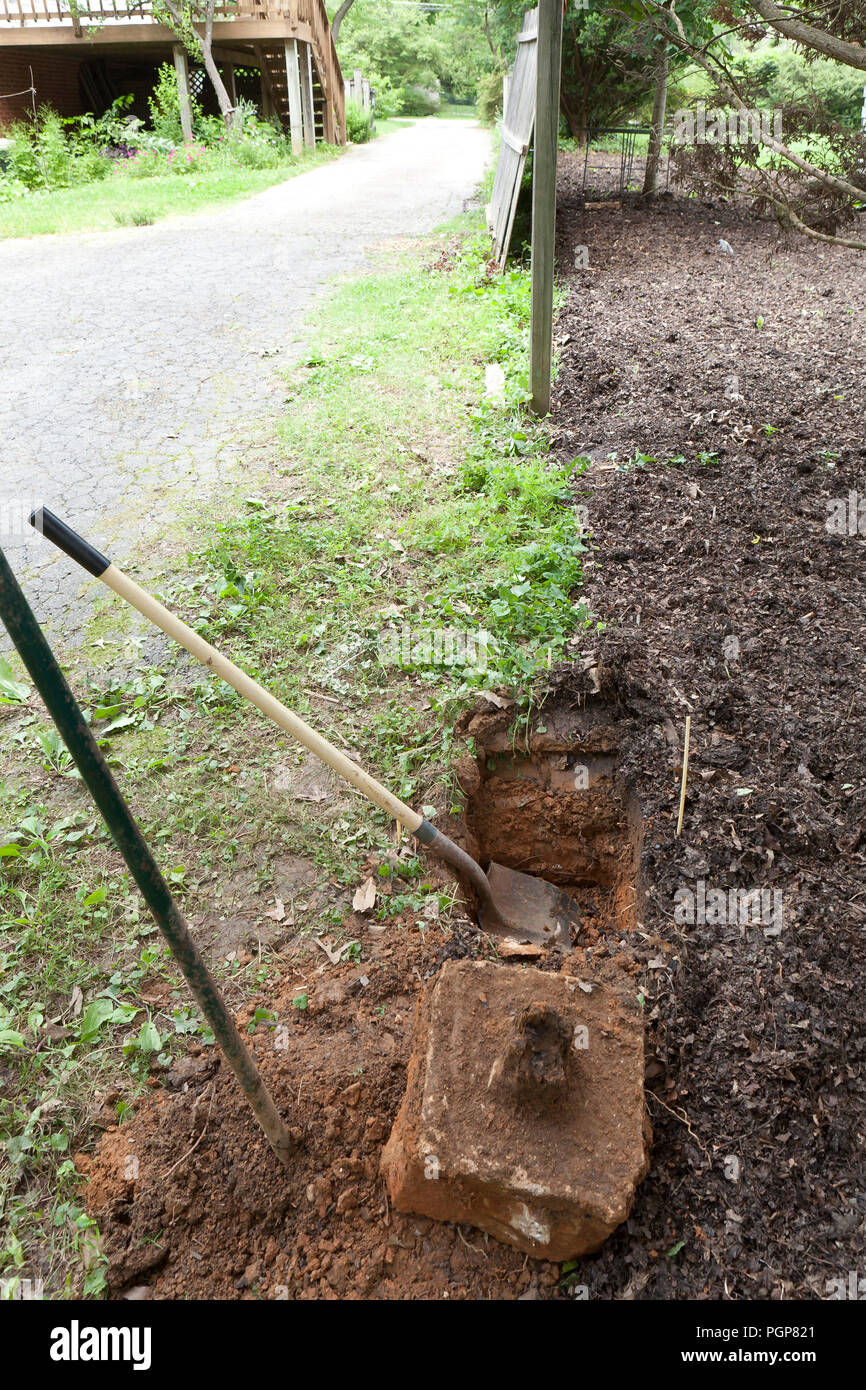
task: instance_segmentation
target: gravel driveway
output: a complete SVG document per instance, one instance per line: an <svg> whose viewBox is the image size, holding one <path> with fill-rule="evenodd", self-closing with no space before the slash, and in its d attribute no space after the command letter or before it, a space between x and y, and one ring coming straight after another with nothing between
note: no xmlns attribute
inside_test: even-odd
<svg viewBox="0 0 866 1390"><path fill-rule="evenodd" d="M490 153L489 135L474 122L428 119L349 151L338 160L221 210L143 228L0 242L0 318L5 349L0 360L0 541L24 585L37 615L56 639L73 642L90 609L78 570L21 522L34 505L46 504L118 557L155 535L194 488L221 476L233 481L244 443L280 405L285 388L277 375L302 354L302 324L316 295L337 275L364 269L366 247L392 237L421 234L458 212L476 189ZM10 646L2 631L0 649Z"/></svg>

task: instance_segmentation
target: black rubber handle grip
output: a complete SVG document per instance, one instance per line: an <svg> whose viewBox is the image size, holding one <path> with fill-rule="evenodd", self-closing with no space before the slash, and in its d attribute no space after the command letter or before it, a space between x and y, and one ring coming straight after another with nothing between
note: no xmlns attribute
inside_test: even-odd
<svg viewBox="0 0 866 1390"><path fill-rule="evenodd" d="M93 576L99 578L109 568L111 561L99 552L48 509L41 506L33 512L29 519L30 523L38 532L46 537Z"/></svg>

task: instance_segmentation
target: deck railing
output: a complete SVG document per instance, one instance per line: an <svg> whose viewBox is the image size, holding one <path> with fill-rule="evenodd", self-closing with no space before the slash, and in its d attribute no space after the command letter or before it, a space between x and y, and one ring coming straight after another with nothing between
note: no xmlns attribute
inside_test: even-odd
<svg viewBox="0 0 866 1390"><path fill-rule="evenodd" d="M151 20L153 7L151 0L77 0L76 4L68 0L0 0L0 21L25 26L43 23L78 25L113 23L141 23ZM312 15L319 12L327 28L327 17L322 0L215 0L215 18L221 22L236 19L285 19L312 23Z"/></svg>
<svg viewBox="0 0 866 1390"><path fill-rule="evenodd" d="M309 28L317 54L319 71L327 99L332 103L337 131L345 130L345 98L339 62L331 33L324 0L215 0L215 18L220 24L237 20L286 21L295 29L299 24ZM64 32L68 28L72 37L80 38L87 26L96 26L91 37L98 37L99 28L154 22L152 0L13 0L12 0L0 0L0 45L4 24L19 26L52 25Z"/></svg>

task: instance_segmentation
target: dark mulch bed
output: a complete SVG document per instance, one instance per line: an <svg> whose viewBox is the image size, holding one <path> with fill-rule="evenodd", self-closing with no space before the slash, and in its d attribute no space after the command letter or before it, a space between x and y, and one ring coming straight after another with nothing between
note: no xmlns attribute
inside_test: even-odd
<svg viewBox="0 0 866 1390"><path fill-rule="evenodd" d="M828 1297L836 1280L864 1267L864 979L866 728L862 704L865 535L835 535L825 526L833 500L866 494L866 440L862 400L866 258L799 240L788 244L741 208L664 197L656 206L583 211L578 194L579 161L564 166L558 254L567 274L580 244L589 248L589 269L576 270L559 324L562 360L552 413L559 453L592 457L579 500L587 506L596 552L587 574L590 604L608 627L596 646L602 695L617 711L623 771L638 792L647 827L642 866L647 896L638 953L655 964L642 977L656 1060L650 1068L655 1161L627 1224L580 1273L594 1297L705 1298ZM780 890L783 917L780 935L758 925L675 922L675 893L699 881L710 887ZM674 836L685 715L691 714L691 762L682 838ZM562 671L559 693L577 698L574 671Z"/></svg>

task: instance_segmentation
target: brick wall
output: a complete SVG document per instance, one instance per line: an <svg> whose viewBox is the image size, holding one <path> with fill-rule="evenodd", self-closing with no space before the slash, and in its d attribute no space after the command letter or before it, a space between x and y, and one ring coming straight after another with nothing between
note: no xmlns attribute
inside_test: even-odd
<svg viewBox="0 0 866 1390"><path fill-rule="evenodd" d="M81 115L83 109L79 88L78 75L80 60L76 57L43 52L25 53L18 49L4 47L0 34L0 128L32 111L31 97L27 95L4 100L4 94L22 91L30 86L30 69L32 68L37 104L48 103L63 116Z"/></svg>

